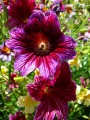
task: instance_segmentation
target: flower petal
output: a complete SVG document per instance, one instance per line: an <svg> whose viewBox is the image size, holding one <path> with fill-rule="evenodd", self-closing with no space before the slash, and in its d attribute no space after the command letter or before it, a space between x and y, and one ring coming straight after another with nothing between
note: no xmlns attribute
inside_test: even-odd
<svg viewBox="0 0 90 120"><path fill-rule="evenodd" d="M65 101L76 100L76 86L75 82L71 80L71 72L69 66L70 65L66 62L62 62L61 65L60 71L61 69L59 77L58 76L57 80L55 84L55 87L56 91L59 91L56 93L61 95L61 96ZM60 89L57 90L58 87Z"/></svg>
<svg viewBox="0 0 90 120"><path fill-rule="evenodd" d="M40 120L44 119L45 120L54 120L55 117L60 120L64 120L62 119L66 120L67 119L67 115L68 109L67 103L61 100L59 100L58 101L57 96L53 96L50 100L48 99L43 98L45 99L45 100L41 102L41 103L38 107L35 115L34 120L38 120L36 119ZM52 98L55 97L55 99Z"/></svg>
<svg viewBox="0 0 90 120"><path fill-rule="evenodd" d="M53 54L57 54L59 56L60 60L64 60L71 59L76 55L76 53L74 49L76 47L76 43L72 38L68 36L64 36L63 40L59 43L58 47L56 48L54 52L52 52L52 56Z"/></svg>
<svg viewBox="0 0 90 120"><path fill-rule="evenodd" d="M34 53L29 54L29 53L25 54L22 54L18 56L17 57L14 64L14 69L16 70L20 70L21 75L24 76L27 74L28 74L34 70L35 68L35 62L36 56L32 54Z"/></svg>
<svg viewBox="0 0 90 120"><path fill-rule="evenodd" d="M53 60L55 59L50 55L49 56L41 57L40 58L40 65L38 67L40 71L40 75L43 76L50 77L54 77L54 75L56 72L56 71L58 64L58 58L57 60ZM36 66L38 64L36 59ZM39 60L38 59L38 61L39 61ZM59 71L58 70L58 72L59 72Z"/></svg>

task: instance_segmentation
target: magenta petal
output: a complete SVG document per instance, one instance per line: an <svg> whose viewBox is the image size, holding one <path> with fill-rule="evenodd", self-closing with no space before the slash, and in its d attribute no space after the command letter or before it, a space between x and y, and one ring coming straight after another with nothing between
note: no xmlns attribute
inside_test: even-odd
<svg viewBox="0 0 90 120"><path fill-rule="evenodd" d="M8 22L10 26L11 28L12 26L12 28L17 26L20 27L24 26L27 22L27 20L32 13L34 9L35 5L35 0L15 0L17 1L10 0L9 3L10 1L8 8L8 14L9 18L8 16Z"/></svg>
<svg viewBox="0 0 90 120"><path fill-rule="evenodd" d="M51 55L43 57L40 58L40 66L38 66L38 67L40 71L40 75L43 76L49 77L53 77L56 72L57 67L58 65L58 61L59 63L58 59L56 60L53 59ZM38 64L37 62L36 64Z"/></svg>
<svg viewBox="0 0 90 120"><path fill-rule="evenodd" d="M5 40L7 41L5 43L7 47L8 47L15 52L21 53L25 51L23 50L27 50L25 48L25 43L23 39L25 38L25 35L23 29L19 29L19 28L12 30L10 33L10 34L12 38L12 39ZM12 43L12 41L13 41L13 42Z"/></svg>
<svg viewBox="0 0 90 120"><path fill-rule="evenodd" d="M54 52L52 52L52 56L53 54L57 54L61 60L65 60L72 59L76 54L75 50L73 49L75 48L77 44L76 43L72 38L68 36L64 36L64 40L60 42L60 43L57 48L56 48Z"/></svg>
<svg viewBox="0 0 90 120"><path fill-rule="evenodd" d="M42 101L40 105L38 107L36 111L36 113L34 119L35 120L39 119L37 120L44 120L42 119L47 120L54 120L55 116L56 118L57 116L58 120L64 120L62 119L67 120L67 116L68 108L67 103L61 100L57 100L60 98L57 99L57 96L53 96L50 101L48 98L47 101L44 97L44 101Z"/></svg>
<svg viewBox="0 0 90 120"><path fill-rule="evenodd" d="M25 27L25 33L27 34L31 34L33 32L37 32L41 30L42 29L42 25L38 19L34 18L33 19L29 19L29 21Z"/></svg>
<svg viewBox="0 0 90 120"><path fill-rule="evenodd" d="M25 54L22 54L17 57L15 61L14 66L15 70L20 70L21 75L24 76L27 74L28 74L34 70L35 68L35 64L36 56L32 54L34 53L29 54L29 53Z"/></svg>
<svg viewBox="0 0 90 120"><path fill-rule="evenodd" d="M58 88L59 86L60 90L58 94L57 92L58 95L60 92L61 97L67 101L74 100L76 100L76 95L75 97L76 92L75 94L76 90L76 86L75 81L72 81L71 78L71 72L69 66L70 65L66 62L62 62L61 64L61 68L59 69L61 69L59 77L58 76L57 80L55 84L55 88ZM72 91L72 92L69 91L73 90Z"/></svg>
<svg viewBox="0 0 90 120"><path fill-rule="evenodd" d="M54 12L50 11L51 12L47 12L45 17L44 18L43 24L44 28L44 30L43 28L44 32L48 35L51 35L53 39L53 36L54 38L56 34L56 36L57 38L60 34L60 24L56 15ZM49 33L47 32L50 31ZM54 32L55 34L53 34Z"/></svg>
<svg viewBox="0 0 90 120"><path fill-rule="evenodd" d="M35 100L40 101L42 98L43 97L43 94L44 93L43 91L47 85L50 86L51 85L51 82L50 79L46 78L47 77L39 76L40 77L36 76L34 77L34 83L33 84L27 84L27 88L30 95L32 96ZM35 95L33 96L33 95ZM35 96L35 97L34 97Z"/></svg>

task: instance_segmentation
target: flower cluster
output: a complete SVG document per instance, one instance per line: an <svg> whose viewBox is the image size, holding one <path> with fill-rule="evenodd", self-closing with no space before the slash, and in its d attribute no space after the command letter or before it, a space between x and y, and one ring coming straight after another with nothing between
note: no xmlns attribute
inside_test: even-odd
<svg viewBox="0 0 90 120"><path fill-rule="evenodd" d="M65 6L62 4L62 0L57 0L50 3L50 8L44 10L39 6L43 5L43 8L46 8L45 1L43 1L37 4L34 0L10 0L7 6L8 16L8 21L10 32L10 39L6 40L4 45L1 49L0 47L1 57L4 51L4 54L10 55L11 51L13 51L15 56L14 59L14 69L15 71L19 71L21 76L26 76L30 74L32 72L37 69L38 73L35 75L34 80L33 82L26 85L28 93L27 96L21 96L18 100L17 105L20 107L25 107L25 111L26 113L30 113L34 112L34 107L36 107L37 105L36 112L34 118L34 120L52 120L56 119L61 120L67 120L68 112L68 102L76 99L75 90L76 92L76 86L75 82L71 79L71 72L67 60L74 58L76 54L75 50L76 44L75 40L71 37L63 33L60 28L60 22L58 18L58 15L60 12L65 10ZM9 116L9 120L14 120L18 119L26 120L25 116L22 117L22 113L20 112L16 112L15 115L11 115ZM4 56L3 60L6 60L5 55ZM12 81L13 82L15 82L13 76Z"/></svg>

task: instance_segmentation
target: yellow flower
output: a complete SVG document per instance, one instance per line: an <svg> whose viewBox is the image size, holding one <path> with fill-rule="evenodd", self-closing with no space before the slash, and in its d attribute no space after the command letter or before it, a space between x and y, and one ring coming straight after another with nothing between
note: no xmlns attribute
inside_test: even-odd
<svg viewBox="0 0 90 120"><path fill-rule="evenodd" d="M32 99L29 95L28 93L27 96L21 96L18 98L17 105L20 107L25 107L25 113L29 114L27 113L33 113L34 111L34 107L38 105L39 103L39 102Z"/></svg>
<svg viewBox="0 0 90 120"><path fill-rule="evenodd" d="M81 92L77 94L77 101L80 105L84 100L85 96L87 93L88 89L83 89L80 91Z"/></svg>
<svg viewBox="0 0 90 120"><path fill-rule="evenodd" d="M82 66L78 57L79 57L80 53L76 53L78 54L73 58L75 59L69 60L68 59L68 63L73 66L76 66L77 68L82 67Z"/></svg>
<svg viewBox="0 0 90 120"><path fill-rule="evenodd" d="M86 88L80 87L78 84L77 86L76 94L77 98L77 102L80 104L83 103L84 105L88 107L90 104L90 90L89 90Z"/></svg>
<svg viewBox="0 0 90 120"><path fill-rule="evenodd" d="M89 105L90 107L90 93L84 97L84 105L88 107Z"/></svg>
<svg viewBox="0 0 90 120"><path fill-rule="evenodd" d="M79 94L81 89L81 86L76 84L76 94Z"/></svg>
<svg viewBox="0 0 90 120"><path fill-rule="evenodd" d="M6 74L8 70L5 66L1 66L1 72L2 74Z"/></svg>

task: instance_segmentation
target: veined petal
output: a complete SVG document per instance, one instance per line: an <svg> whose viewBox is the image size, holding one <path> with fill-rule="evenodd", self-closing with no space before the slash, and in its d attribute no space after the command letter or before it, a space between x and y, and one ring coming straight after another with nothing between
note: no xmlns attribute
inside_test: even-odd
<svg viewBox="0 0 90 120"><path fill-rule="evenodd" d="M76 43L72 38L68 36L64 36L64 39L63 39L55 50L55 51L51 53L53 54L57 54L61 60L63 60L72 59L76 54L75 50L73 49L76 47Z"/></svg>
<svg viewBox="0 0 90 120"><path fill-rule="evenodd" d="M43 75L47 77L53 77L53 75L54 75L56 71L56 67L58 66L58 61L59 63L58 59L55 61L52 56L48 55L50 56L42 57L40 59L40 65L38 67L40 71L40 75L42 75L43 77Z"/></svg>
<svg viewBox="0 0 90 120"><path fill-rule="evenodd" d="M15 62L14 66L15 70L20 70L21 74L21 75L25 76L27 74L31 72L35 69L35 66L36 56L34 56L32 52L32 54L26 53L28 54L22 54L18 56L17 57L15 61Z"/></svg>

